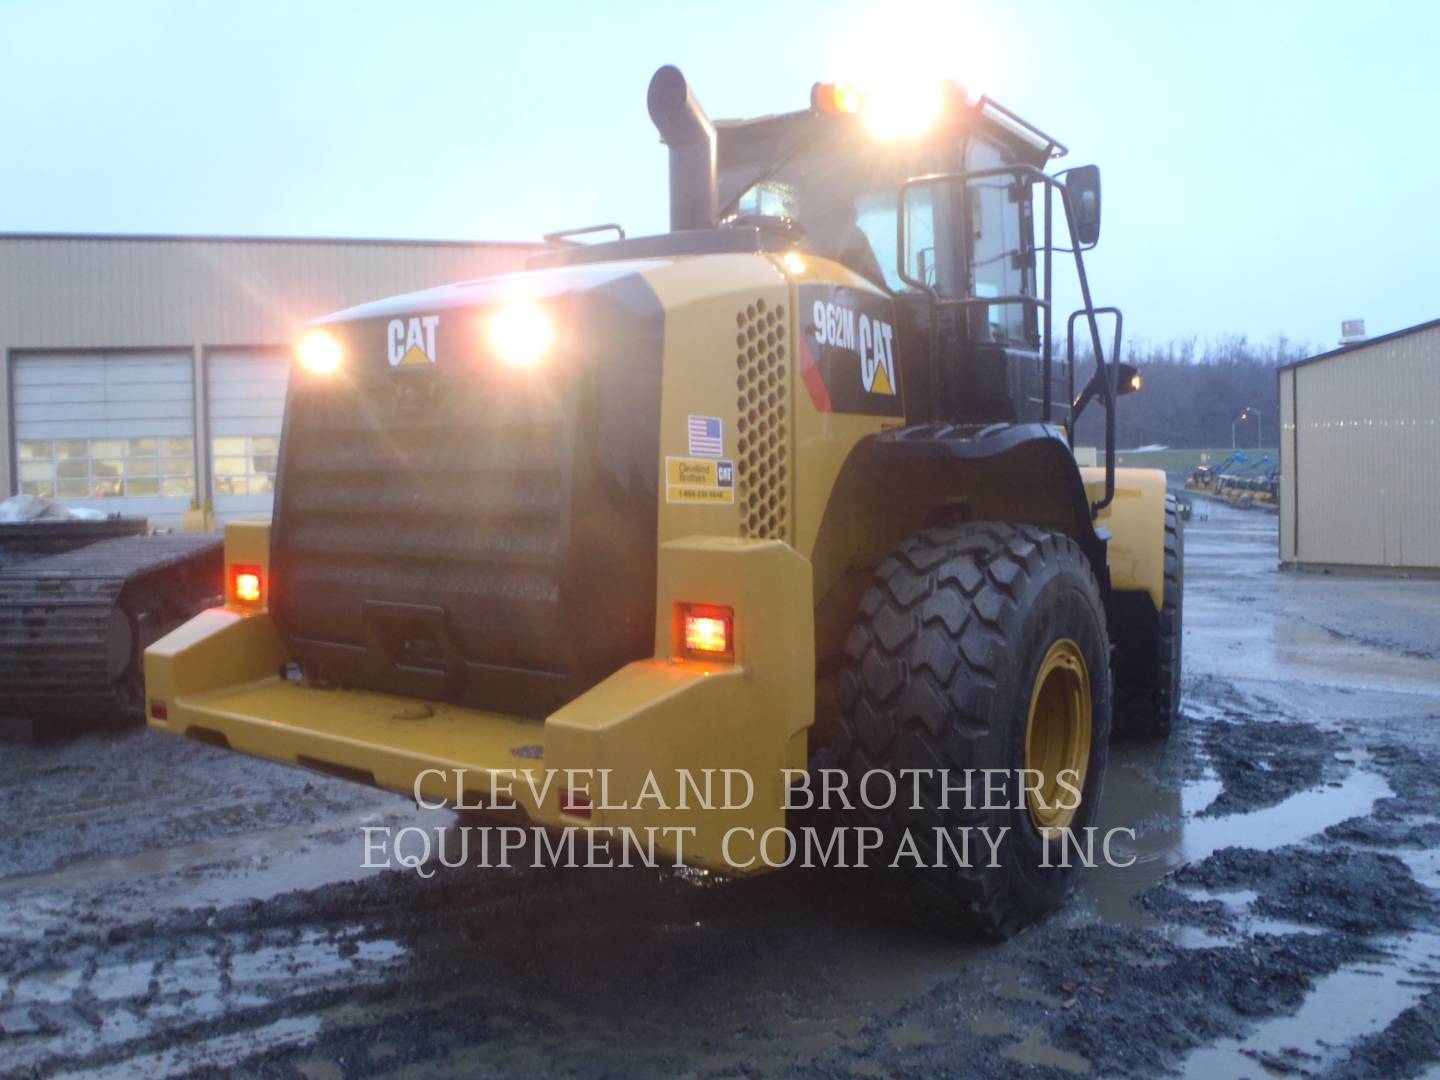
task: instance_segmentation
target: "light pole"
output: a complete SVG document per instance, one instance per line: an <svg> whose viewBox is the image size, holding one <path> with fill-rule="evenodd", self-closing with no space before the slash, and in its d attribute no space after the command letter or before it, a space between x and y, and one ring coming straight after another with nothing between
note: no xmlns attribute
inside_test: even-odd
<svg viewBox="0 0 1440 1080"><path fill-rule="evenodd" d="M1261 423L1261 411L1253 407L1246 407L1232 424L1232 450L1237 449L1236 430L1238 423L1248 419L1253 412L1257 421L1257 449L1262 446L1260 427Z"/></svg>

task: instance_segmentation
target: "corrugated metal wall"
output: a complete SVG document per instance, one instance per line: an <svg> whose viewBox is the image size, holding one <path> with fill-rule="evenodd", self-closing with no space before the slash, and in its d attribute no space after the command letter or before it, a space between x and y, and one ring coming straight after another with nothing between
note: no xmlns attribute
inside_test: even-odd
<svg viewBox="0 0 1440 1080"><path fill-rule="evenodd" d="M1431 327L1281 371L1282 440L1281 561L1338 566L1440 568L1440 370L1440 327Z"/></svg>
<svg viewBox="0 0 1440 1080"><path fill-rule="evenodd" d="M196 395L205 384L200 366L206 349L240 346L285 346L294 340L302 323L315 316L382 297L519 269L535 246L518 244L157 237L33 236L0 236L0 360L5 368L0 384L0 472L7 494L14 491L11 370L17 354L64 350L185 349L194 357Z"/></svg>
<svg viewBox="0 0 1440 1080"><path fill-rule="evenodd" d="M1280 475L1280 520L1279 525L1281 562L1287 564L1294 563L1295 533L1295 444L1294 403L1295 369L1290 368L1279 371Z"/></svg>

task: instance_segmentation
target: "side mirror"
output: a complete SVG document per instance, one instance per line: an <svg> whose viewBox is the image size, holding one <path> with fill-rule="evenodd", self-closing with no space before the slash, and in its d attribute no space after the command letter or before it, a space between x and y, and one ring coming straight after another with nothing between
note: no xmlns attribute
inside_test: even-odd
<svg viewBox="0 0 1440 1080"><path fill-rule="evenodd" d="M1090 165L1070 169L1065 175L1065 186L1079 241L1082 246L1089 247L1097 243L1100 232L1101 214L1101 196L1100 173L1098 166Z"/></svg>
<svg viewBox="0 0 1440 1080"><path fill-rule="evenodd" d="M1106 365L1115 380L1115 393L1116 397L1139 391L1142 387L1142 378L1136 367L1130 364L1111 361ZM1077 419L1091 401L1098 398L1104 401L1105 381L1100 370L1096 370L1072 405L1072 420Z"/></svg>

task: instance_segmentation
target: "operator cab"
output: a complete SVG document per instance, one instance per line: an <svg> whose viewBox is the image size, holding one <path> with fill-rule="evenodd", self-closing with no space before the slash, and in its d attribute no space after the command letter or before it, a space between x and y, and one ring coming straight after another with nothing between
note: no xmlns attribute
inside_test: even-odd
<svg viewBox="0 0 1440 1080"><path fill-rule="evenodd" d="M1033 227L1029 191L1015 192L1015 182L998 176L968 184L968 201L949 191L939 197L933 188L914 189L905 200L907 249L902 260L896 246L901 189L910 178L1023 164L1043 167L1053 144L1021 139L994 124L976 123L956 87L945 98L955 101L921 137L879 141L853 116L814 109L807 113L717 124L722 224L781 219L792 224L798 235L797 248L838 261L895 295L919 294L918 280L945 297L1035 295ZM974 327L987 338L1034 345L1036 336L1022 305L1004 305ZM965 235L963 217L970 221L968 244L944 242Z"/></svg>
<svg viewBox="0 0 1440 1080"><path fill-rule="evenodd" d="M665 66L652 78L648 107L670 155L670 233L627 239L617 225L547 235L567 246L532 257L532 267L651 257L731 253L812 254L836 261L863 278L892 303L904 421L909 425L946 424L981 430L997 425L1036 424L1070 429L1088 401L1098 398L1107 408L1107 447L1112 436L1114 399L1131 388L1104 356L1119 356L1119 311L1093 307L1081 255L1099 238L1099 173L1092 165L1046 174L1047 162L1066 153L1063 144L986 97L971 100L955 84L938 84L930 102L889 107L883 99L831 84L816 84L809 109L749 120L711 123L679 70ZM1058 328L1051 306L1055 255L1072 255L1083 306ZM1074 355L1078 328L1096 361L1096 374L1077 395ZM578 245L572 236L604 228L620 232L616 242ZM1097 318L1109 314L1114 320L1114 346L1102 345ZM1094 507L1097 512L1113 495L1113 473L1107 464L1105 495ZM1066 357L1055 357L1057 331L1065 333Z"/></svg>
<svg viewBox="0 0 1440 1080"><path fill-rule="evenodd" d="M901 377L906 386L906 416L913 423L933 420L1003 422L1041 419L1041 346L1031 183L1010 175L989 175L961 183L906 186L914 178L1025 166L1040 168L1063 146L987 103L969 103L956 85L944 83L930 109L932 120L912 136L886 138L858 115L861 98L853 89L820 84L813 91L810 111L717 125L721 225L782 224L792 232L794 249L838 261L896 299L897 333L915 343L898 351L915 362ZM1015 303L967 304L951 313L929 301L1016 297ZM934 337L939 371L930 371L930 338Z"/></svg>

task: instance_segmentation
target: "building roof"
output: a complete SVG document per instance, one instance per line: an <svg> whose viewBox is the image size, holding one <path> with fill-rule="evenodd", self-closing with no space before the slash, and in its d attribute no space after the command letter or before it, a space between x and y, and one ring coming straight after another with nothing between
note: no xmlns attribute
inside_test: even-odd
<svg viewBox="0 0 1440 1080"><path fill-rule="evenodd" d="M1383 335L1344 345L1330 351L1283 365L1278 370L1287 370L1329 359L1422 331L1440 328L1440 319L1436 319Z"/></svg>
<svg viewBox="0 0 1440 1080"><path fill-rule="evenodd" d="M391 245L433 247L542 248L550 246L542 241L506 241L361 237L342 237L188 234L20 232L0 232L0 240L42 241L47 240L72 241L118 241L268 243L332 244L343 245Z"/></svg>

